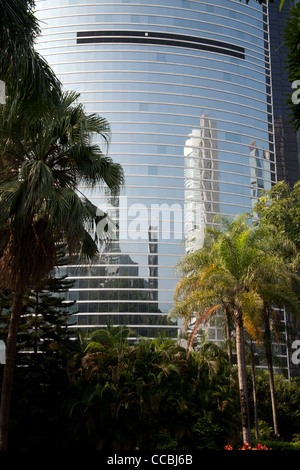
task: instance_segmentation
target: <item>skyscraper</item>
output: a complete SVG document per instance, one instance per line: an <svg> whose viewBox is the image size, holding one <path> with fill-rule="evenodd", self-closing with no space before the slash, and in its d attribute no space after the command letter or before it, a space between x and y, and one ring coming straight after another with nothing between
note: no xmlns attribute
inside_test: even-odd
<svg viewBox="0 0 300 470"><path fill-rule="evenodd" d="M287 102L287 96L292 93L292 84L288 81L287 64L286 62L287 58L288 50L284 42L284 32L289 12L296 2L293 0L286 0L280 12L278 8L271 7L269 11L270 46L272 69L272 83L275 149L277 168L277 180L284 180L292 187L295 182L300 179L300 131L295 132L294 126L292 122ZM299 338L299 327L295 328L295 323L294 316L288 312L284 312L287 327L287 343L292 345L294 340ZM293 348L291 348L289 360L289 375L294 376L299 375L299 368L298 364L294 364L292 358Z"/></svg>
<svg viewBox="0 0 300 470"><path fill-rule="evenodd" d="M273 5L269 10L270 48L271 55L272 73L273 114L274 120L275 148L278 180L284 180L292 186L300 177L300 162L299 141L300 133L295 131L288 108L287 100L288 94L292 94L292 84L288 81L287 66L287 57L288 51L284 41L284 33L286 22L290 8L294 5L294 0L286 0L281 11Z"/></svg>
<svg viewBox="0 0 300 470"><path fill-rule="evenodd" d="M212 220L214 214L234 215L251 210L261 188L268 189L276 179L269 38L268 8L255 2L246 5L238 0L217 0L213 2L190 0L38 0L36 4L42 30L37 46L62 81L66 89L80 92L80 99L88 113L95 112L109 120L112 132L109 155L122 164L125 172L125 190L112 199L103 187L93 191L80 187L99 209L111 216L107 221L115 227L113 238L93 264L68 266L64 270L77 282L69 296L76 301L75 327L96 328L107 323L128 325L139 334L149 336L164 332L170 336L177 336L178 325L166 320L173 303L173 294L177 279L174 267L185 251L185 238L203 233L204 225Z"/></svg>

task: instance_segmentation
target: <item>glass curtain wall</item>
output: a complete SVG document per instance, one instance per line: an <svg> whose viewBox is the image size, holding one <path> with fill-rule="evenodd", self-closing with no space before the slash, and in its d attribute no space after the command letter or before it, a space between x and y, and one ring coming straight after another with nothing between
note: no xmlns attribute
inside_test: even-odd
<svg viewBox="0 0 300 470"><path fill-rule="evenodd" d="M205 225L213 222L213 217L220 213L231 216L251 210L262 189L268 189L275 180L273 127L267 7L251 2L247 5L237 0L196 1L192 0L38 0L36 4L42 30L37 46L64 84L65 89L80 92L80 99L88 113L97 113L107 119L111 127L111 142L108 154L123 166L125 173L125 189L116 197L111 197L104 188L80 188L99 209L108 213L114 238L92 265L74 265L64 268L75 283L68 296L76 301L75 328L98 328L107 324L128 325L140 335L152 337L159 333L176 337L179 325L166 319L173 304L174 287L178 281L174 267L182 255L202 242Z"/></svg>

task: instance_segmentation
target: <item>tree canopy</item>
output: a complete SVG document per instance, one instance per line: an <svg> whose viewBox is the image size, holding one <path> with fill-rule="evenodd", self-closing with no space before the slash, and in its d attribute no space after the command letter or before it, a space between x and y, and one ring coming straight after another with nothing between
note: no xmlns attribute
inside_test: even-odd
<svg viewBox="0 0 300 470"><path fill-rule="evenodd" d="M245 442L249 442L249 415L246 380L245 344L244 333L246 327L256 340L263 337L264 341L270 341L268 331L270 327L271 315L277 322L277 316L272 303L281 307L288 306L298 314L299 310L299 304L297 295L294 291L294 284L300 285L298 277L293 275L292 271L297 265L297 248L273 226L265 224L257 225L250 225L245 215L236 217L233 221L225 219L226 224L210 238L203 248L188 254L179 265L183 267L183 275L178 284L175 294L176 304L171 315L183 317L184 323L188 326L192 318L196 317L195 329L206 322L218 309L233 320L235 327L236 349L237 357L243 433ZM291 262L296 258L295 264ZM264 334L261 333L263 325Z"/></svg>
<svg viewBox="0 0 300 470"><path fill-rule="evenodd" d="M286 182L281 181L274 185L271 189L263 194L255 205L254 212L259 218L259 222L262 223L275 225L281 233L286 235L296 246L298 251L300 251L300 180L291 188Z"/></svg>

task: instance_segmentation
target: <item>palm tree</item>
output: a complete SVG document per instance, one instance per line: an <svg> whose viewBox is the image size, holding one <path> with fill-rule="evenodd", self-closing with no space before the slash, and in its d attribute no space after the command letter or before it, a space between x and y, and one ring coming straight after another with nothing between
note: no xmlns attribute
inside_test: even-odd
<svg viewBox="0 0 300 470"><path fill-rule="evenodd" d="M175 297L176 303L173 314L185 318L187 322L195 313L201 322L205 321L218 306L226 305L231 313L235 324L239 387L243 438L244 442L250 442L249 414L248 405L246 374L244 330L245 326L245 316L254 318L263 311L264 302L258 288L259 281L253 282L259 278L262 264L272 271L273 263L273 258L267 253L263 242L266 241L261 227L249 226L246 216L240 216L227 224L225 231L220 231L217 239L213 244L211 252L211 262L199 263L199 269L191 271L179 283ZM201 259L204 252L200 250L197 255Z"/></svg>
<svg viewBox="0 0 300 470"><path fill-rule="evenodd" d="M220 236L221 232L220 227L226 228L230 228L229 220L220 216L215 218L216 227L206 227L205 239L203 247L199 250L189 252L185 257L180 260L176 267L178 272L183 275L182 279L177 285L175 292L175 298L177 303L171 314L176 316L183 309L185 313L184 316L185 326L190 325L195 313L193 309L188 309L178 301L182 292L189 293L190 295L187 300L188 304L192 305L192 296L195 295L197 302L199 300L198 283L201 278L201 275L199 279L199 271L209 267L214 261L214 257L218 255L215 249L215 244ZM201 324L214 313L218 311L221 306L225 317L225 335L227 346L229 364L232 364L232 341L231 337L232 325L232 315L230 303L224 298L219 299L219 305L214 305L212 308L209 301L202 315L197 318L188 339L188 355ZM184 305L186 296L184 296Z"/></svg>
<svg viewBox="0 0 300 470"><path fill-rule="evenodd" d="M40 34L40 30L38 22L34 14L34 0L0 0L0 79L6 83L6 88L10 94L14 95L19 94L20 98L28 106L29 102L38 110L38 104L41 104L41 99L47 98L57 102L61 94L61 86L59 81L43 57L38 54L34 47L36 38Z"/></svg>
<svg viewBox="0 0 300 470"><path fill-rule="evenodd" d="M77 192L80 181L91 186L105 184L113 191L118 191L123 182L123 172L121 167L104 154L99 145L93 144L91 140L91 134L97 134L104 139L105 143L109 143L109 125L105 120L95 115L86 115L82 105L75 103L79 95L72 93L66 93L57 107L49 103L36 118L19 112L22 105L18 99L10 98L0 110L0 157L2 173L0 181L0 286L13 292L12 310L7 341L7 359L4 371L0 417L0 449L6 448L11 393L18 327L26 288L35 285L49 274L56 265L56 246L58 242L64 242L70 254L79 253L91 258L97 253L97 244L88 231L93 221L89 202Z"/></svg>
<svg viewBox="0 0 300 470"><path fill-rule="evenodd" d="M270 388L274 430L274 435L279 435L276 408L274 379L272 346L275 340L280 342L282 333L282 326L280 318L280 309L287 309L291 313L299 318L300 308L298 291L300 279L296 271L298 263L298 254L296 245L285 236L278 231L276 227L262 223L261 230L264 234L264 239L263 244L265 255L262 259L259 268L253 281L253 285L263 301L263 308L257 311L255 316L252 317L246 313L246 318L245 325L250 335L259 345L263 345L265 351L269 375Z"/></svg>

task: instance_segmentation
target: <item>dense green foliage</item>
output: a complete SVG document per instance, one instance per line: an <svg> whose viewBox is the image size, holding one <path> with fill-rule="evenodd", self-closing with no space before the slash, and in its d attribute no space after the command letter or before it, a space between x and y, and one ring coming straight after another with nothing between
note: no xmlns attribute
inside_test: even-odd
<svg viewBox="0 0 300 470"><path fill-rule="evenodd" d="M23 355L19 356L19 364L24 366L17 368L13 398L14 402L10 435L10 449L31 450L36 447L40 449L71 449L79 445L82 450L118 449L181 449L222 448L229 438L233 438L238 431L239 416L235 385L229 378L227 359L219 348L207 342L198 353L186 357L186 351L171 340L160 339L154 340L143 339L135 344L127 340L127 330L120 328L96 331L90 339L79 336L78 340L69 342L66 337L62 343L54 339L41 354L27 356L26 368ZM25 422L27 431L25 435L22 430Z"/></svg>
<svg viewBox="0 0 300 470"><path fill-rule="evenodd" d="M72 286L71 282L63 277L54 276L44 280L35 289L26 291L18 337L16 367L12 399L13 409L10 426L12 437L12 445L14 449L23 450L32 449L36 447L57 449L66 445L68 421L67 416L63 409L63 404L69 385L69 380L66 372L68 354L72 349L73 345L68 328L70 314L69 309L73 302L65 302L65 293ZM9 321L11 305L11 296L0 295L1 302L0 317L0 337L6 337ZM62 263L65 256L59 255L59 259ZM28 431L24 433L24 422Z"/></svg>
<svg viewBox="0 0 300 470"><path fill-rule="evenodd" d="M197 334L196 329L205 324L217 312L222 312L226 329L224 336L230 342L234 333L238 370L243 435L245 442L250 442L250 429L246 377L245 342L245 329L258 345L263 345L266 355L270 378L270 390L274 397L272 344L275 338L280 339L280 314L274 306L287 309L296 315L300 313L299 296L299 276L295 270L298 266L298 252L295 244L274 226L263 223L255 225L250 223L245 216L239 216L231 220L225 219L218 230L209 230L203 247L187 254L179 264L182 276L178 284L175 295L176 304L172 314L182 318L185 325L189 325L193 317L197 317L193 334ZM277 427L275 399L272 403L274 419L274 433L278 433Z"/></svg>
<svg viewBox="0 0 300 470"><path fill-rule="evenodd" d="M282 375L276 374L275 377L275 383L277 411L280 433L280 439L292 442L293 436L300 433L300 377L294 378L289 381ZM268 372L258 369L256 377L257 402L258 406L258 414L262 427L260 435L264 440L273 438L272 420L272 413L269 389L269 385ZM269 423L269 435L267 432L263 433L266 430L263 423ZM250 394L250 410L252 407L252 399Z"/></svg>
<svg viewBox="0 0 300 470"><path fill-rule="evenodd" d="M292 188L288 184L281 180L262 196L256 204L253 212L258 215L260 223L276 225L279 231L290 238L295 244L298 250L300 250L300 181L297 181Z"/></svg>
<svg viewBox="0 0 300 470"><path fill-rule="evenodd" d="M193 449L203 446L207 439L212 440L211 428L203 432L202 419L210 420L211 424L222 431L214 435L213 448L222 447L228 436L236 433L236 422L237 412L234 388L231 388L227 362L219 348L207 343L198 353L186 357L186 350L180 347L172 340L159 339L153 340L142 340L133 345L124 338L125 329L97 330L74 364L72 378L78 398L73 402L71 415L78 427L76 435L82 445L86 444L89 448L104 449L152 449L171 444L180 449Z"/></svg>
<svg viewBox="0 0 300 470"><path fill-rule="evenodd" d="M236 368L232 370L234 379L230 379L227 358L221 348L204 341L201 348L187 359L185 350L172 341L163 339L151 340L144 339L135 344L127 340L127 329L97 330L90 339L79 335L77 341L69 341L67 337L54 340L43 353L29 359L26 367L17 367L13 397L14 403L10 431L9 450L69 450L73 449L90 450L154 449L164 450L223 449L228 442L236 448L241 447L240 417L236 376ZM278 421L282 436L274 441L268 373L257 370L257 385L259 428L259 442L273 448L295 448L300 430L300 395L299 378L288 381L282 376L275 375ZM251 377L248 373L248 385L251 425L254 427ZM18 362L24 364L23 356Z"/></svg>

